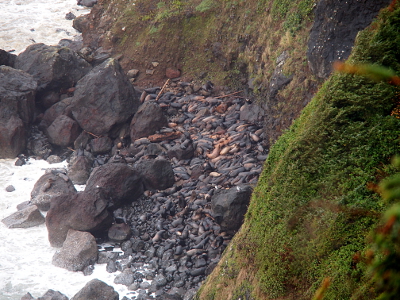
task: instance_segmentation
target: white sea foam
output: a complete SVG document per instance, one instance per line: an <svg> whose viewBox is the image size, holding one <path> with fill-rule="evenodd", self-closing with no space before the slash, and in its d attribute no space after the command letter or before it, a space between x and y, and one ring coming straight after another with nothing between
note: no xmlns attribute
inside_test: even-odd
<svg viewBox="0 0 400 300"><path fill-rule="evenodd" d="M15 50L15 54L22 52L29 45L35 43L44 43L48 45L56 45L60 39L73 39L80 34L72 27L72 20L65 20L65 15L70 12L77 16L84 14L89 13L90 9L77 5L75 0L0 0L0 48L8 51Z"/></svg>
<svg viewBox="0 0 400 300"><path fill-rule="evenodd" d="M130 293L125 286L114 284L114 278L119 273L109 273L105 271L106 265L96 265L93 274L85 277L82 272L72 272L53 266L51 262L56 249L50 246L47 237L47 230L45 225L23 229L9 229L0 221L0 300L18 300L29 291L35 297L41 296L49 289L59 291L71 299L86 283L95 278L99 279L112 286L120 294L120 298ZM45 172L45 168L64 167L65 163L51 165L44 161L31 159L28 164L20 167L14 165L15 160L0 160L0 220L16 211L16 205L22 202L30 200L30 193L35 183ZM5 188L9 185L15 186L15 192L6 192Z"/></svg>

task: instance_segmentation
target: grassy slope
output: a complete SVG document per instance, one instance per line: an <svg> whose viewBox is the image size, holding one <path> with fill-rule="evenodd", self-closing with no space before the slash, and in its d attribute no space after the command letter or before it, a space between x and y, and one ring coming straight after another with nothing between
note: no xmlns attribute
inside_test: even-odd
<svg viewBox="0 0 400 300"><path fill-rule="evenodd" d="M376 225L384 206L378 194L368 189L366 185L372 186L392 171L389 166L391 157L399 152L400 120L390 114L399 99L399 90L385 83L377 83L359 76L344 74L333 74L287 132L273 146L254 194L243 226L225 253L224 257L198 293L198 299L310 299L325 277L331 277L331 284L325 299L374 299L373 290L363 291L361 287L366 283L364 253L369 248L367 237ZM400 73L400 4L393 13L387 9L381 12L380 18L358 36L350 61L382 64Z"/></svg>

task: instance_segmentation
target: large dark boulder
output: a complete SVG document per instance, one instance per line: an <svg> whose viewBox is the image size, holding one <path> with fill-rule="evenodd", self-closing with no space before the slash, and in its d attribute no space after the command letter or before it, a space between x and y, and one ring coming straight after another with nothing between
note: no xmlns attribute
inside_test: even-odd
<svg viewBox="0 0 400 300"><path fill-rule="evenodd" d="M0 66L0 158L13 158L24 150L26 145L26 139L27 135L26 130L32 121L34 113L34 102L37 85L33 77L25 72L6 66Z"/></svg>
<svg viewBox="0 0 400 300"><path fill-rule="evenodd" d="M315 12L315 17L313 26L311 30L308 44L307 57L311 71L318 77L324 79L328 77L332 70L332 62L339 60L346 60L350 54L352 48L357 34L361 30L367 27L377 15L380 9L390 4L391 0L367 0L363 1L355 0L342 1L330 0L319 0Z"/></svg>
<svg viewBox="0 0 400 300"><path fill-rule="evenodd" d="M114 288L101 281L97 279L94 279L89 282L75 295L70 299L73 300L119 300L119 296L118 294L114 289Z"/></svg>
<svg viewBox="0 0 400 300"><path fill-rule="evenodd" d="M59 146L65 147L73 144L75 140L80 134L81 130L77 122L69 117L65 115L59 115L47 129L46 132L50 143Z"/></svg>
<svg viewBox="0 0 400 300"><path fill-rule="evenodd" d="M144 184L146 189L151 190L162 190L166 189L170 187L175 183L175 179L173 170L172 166L170 162L164 159L151 159L140 161L136 166L135 164L135 169L139 171L143 178Z"/></svg>
<svg viewBox="0 0 400 300"><path fill-rule="evenodd" d="M130 127L130 136L132 141L133 141L139 138L148 136L154 134L155 132L163 127L168 125L167 119L163 113L161 107L157 103L148 101L141 105L135 115L132 119Z"/></svg>
<svg viewBox="0 0 400 300"><path fill-rule="evenodd" d="M243 222L244 216L247 210L249 204L252 191L252 187L245 185L241 185L228 189L230 190L222 190L218 192L212 197L211 202L211 207L214 217L221 227L221 230L229 232L235 232L239 229Z"/></svg>
<svg viewBox="0 0 400 300"><path fill-rule="evenodd" d="M109 163L96 168L92 172L87 182L85 191L89 193L94 190L96 190L100 187L105 196L109 201L109 205L113 207L114 209L120 207L126 203L130 203L138 199L143 194L143 187L141 174L135 170L134 170L125 164L121 163Z"/></svg>
<svg viewBox="0 0 400 300"><path fill-rule="evenodd" d="M68 230L72 229L80 231L87 231L95 234L107 229L112 224L112 213L108 211L109 201L102 193L100 188L91 190L90 192L81 192L74 195L62 195L52 200L50 208L46 216L46 224L48 231L48 235L51 246L56 247L61 247L67 236Z"/></svg>
<svg viewBox="0 0 400 300"><path fill-rule="evenodd" d="M73 98L72 107L72 113L75 119L84 130L99 135L107 135L115 127L125 122L136 112L139 105L139 101L131 84L116 59L108 59L103 63L96 67L78 82Z"/></svg>
<svg viewBox="0 0 400 300"><path fill-rule="evenodd" d="M33 76L38 83L38 90L42 96L51 91L58 92L62 89L67 89L75 85L84 75L90 71L91 65L82 58L75 52L67 47L50 46L41 43L28 46L25 51L19 54L15 63L15 68L25 71Z"/></svg>
<svg viewBox="0 0 400 300"><path fill-rule="evenodd" d="M31 198L30 203L36 205L40 210L45 211L49 210L52 199L56 198L62 195L67 195L74 196L77 192L72 182L64 173L55 171L48 171L38 179L33 188L31 192Z"/></svg>
<svg viewBox="0 0 400 300"><path fill-rule="evenodd" d="M53 257L52 262L55 266L76 272L79 271L83 271L87 266L92 265L97 261L98 254L97 249L97 244L94 236L87 232L83 232L70 229L65 240L61 249L57 250Z"/></svg>

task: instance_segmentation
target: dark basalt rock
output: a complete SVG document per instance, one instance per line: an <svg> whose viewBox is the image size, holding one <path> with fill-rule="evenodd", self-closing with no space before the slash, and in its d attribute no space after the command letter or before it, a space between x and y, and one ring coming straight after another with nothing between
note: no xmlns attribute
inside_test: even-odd
<svg viewBox="0 0 400 300"><path fill-rule="evenodd" d="M62 195L52 200L51 206L46 216L46 223L50 244L54 247L61 247L67 236L68 230L71 229L82 231L88 231L95 234L108 228L111 224L112 220L112 216L108 210L109 200L102 194L100 189L95 189L88 192L81 192L74 195Z"/></svg>
<svg viewBox="0 0 400 300"><path fill-rule="evenodd" d="M330 0L319 0L315 12L315 17L313 26L311 30L308 44L307 57L312 72L319 78L326 79L332 71L332 63L338 60L342 61L347 59L353 46L357 33L367 27L377 15L380 9L387 6L392 0L367 0L363 1L357 0L340 1Z"/></svg>
<svg viewBox="0 0 400 300"><path fill-rule="evenodd" d="M0 65L6 65L4 66L14 67L15 61L17 56L14 54L8 52L4 50L0 49Z"/></svg>
<svg viewBox="0 0 400 300"><path fill-rule="evenodd" d="M130 203L138 199L142 195L143 191L142 178L140 174L125 164L119 163L112 163L103 165L94 169L89 178L86 186L85 191L89 193L96 190L101 189L104 196L108 201L108 205L113 207L115 209L122 206L123 204Z"/></svg>
<svg viewBox="0 0 400 300"><path fill-rule="evenodd" d="M108 59L103 63L96 67L77 83L72 102L72 113L75 119L83 129L94 134L107 136L110 131L115 127L125 122L136 112L139 105L138 99L132 86L116 59Z"/></svg>
<svg viewBox="0 0 400 300"><path fill-rule="evenodd" d="M70 299L73 300L119 300L119 296L118 294L114 289L114 288L101 281L97 279L94 279L89 282L75 295Z"/></svg>
<svg viewBox="0 0 400 300"><path fill-rule="evenodd" d="M133 141L142 137L148 136L155 133L155 132L163 127L167 126L168 122L162 110L158 104L154 102L149 101L141 105L133 118L131 122L130 133L131 140Z"/></svg>
<svg viewBox="0 0 400 300"><path fill-rule="evenodd" d="M47 135L51 144L63 147L71 146L75 140L79 135L81 130L77 122L65 115L59 115L53 122L46 130Z"/></svg>
<svg viewBox="0 0 400 300"><path fill-rule="evenodd" d="M224 191L218 192L212 197L211 202L211 207L213 212L213 216L221 226L222 230L230 232L234 232L238 230L243 222L243 219L246 212L248 204L249 204L252 190L250 186L240 185L241 186L234 187Z"/></svg>
<svg viewBox="0 0 400 300"><path fill-rule="evenodd" d="M28 46L25 51L18 55L15 64L15 68L23 70L32 75L34 79L38 82L38 92L42 93L50 91L58 92L62 89L67 89L71 87L87 73L91 70L91 65L82 58L75 52L69 48L56 46L50 46L40 43Z"/></svg>
<svg viewBox="0 0 400 300"><path fill-rule="evenodd" d="M0 66L0 158L14 158L24 150L26 146L27 133L26 130L33 120L34 112L34 104L37 85L33 77L25 72L6 66Z"/></svg>
<svg viewBox="0 0 400 300"><path fill-rule="evenodd" d="M68 300L68 297L58 291L56 291L49 289L44 295L36 299L39 300Z"/></svg>
<svg viewBox="0 0 400 300"><path fill-rule="evenodd" d="M163 190L168 188L172 186L175 181L174 174L171 163L169 161L162 159L150 159L148 160L144 160L140 161L136 166L135 164L135 169L139 171L143 178L143 181L146 189L155 190Z"/></svg>

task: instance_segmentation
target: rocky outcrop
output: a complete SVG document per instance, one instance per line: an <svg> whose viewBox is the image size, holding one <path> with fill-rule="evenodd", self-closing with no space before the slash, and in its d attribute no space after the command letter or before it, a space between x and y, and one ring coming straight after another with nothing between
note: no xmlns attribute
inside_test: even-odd
<svg viewBox="0 0 400 300"><path fill-rule="evenodd" d="M74 86L85 74L89 72L91 68L90 64L69 48L56 46L50 46L41 43L28 46L25 51L18 55L15 65L15 68L20 69L32 75L34 79L38 82L38 92L40 92L40 97L44 97L48 93L55 92L59 93L61 89L67 89Z"/></svg>
<svg viewBox="0 0 400 300"><path fill-rule="evenodd" d="M325 79L329 76L332 71L332 63L335 61L343 61L347 59L353 46L357 33L367 27L377 15L380 9L390 4L391 0L368 0L364 1L356 0L351 0L343 2L339 2L334 0L320 0L315 10L315 17L313 26L311 30L308 43L307 58L311 69L315 76Z"/></svg>
<svg viewBox="0 0 400 300"><path fill-rule="evenodd" d="M52 200L51 206L46 216L46 224L48 231L48 235L51 246L56 247L61 247L67 236L68 230L72 229L80 231L88 231L94 233L107 229L111 224L112 216L108 209L109 202L106 197L102 194L100 189L95 189L88 192L81 192L74 195L62 195Z"/></svg>
<svg viewBox="0 0 400 300"><path fill-rule="evenodd" d="M128 120L137 110L139 103L133 87L115 59L109 59L96 67L77 83L71 106L73 116L82 129L97 135L108 135L112 129Z"/></svg>
<svg viewBox="0 0 400 300"><path fill-rule="evenodd" d="M97 246L95 238L91 234L87 232L82 232L69 229L66 239L61 249L57 250L53 257L52 262L55 266L67 269L67 270L76 272L78 271L82 271L90 265L92 265L96 262L98 254L97 253Z"/></svg>
<svg viewBox="0 0 400 300"><path fill-rule="evenodd" d="M22 152L25 148L27 140L27 128L33 120L34 110L34 104L37 85L35 80L30 75L25 72L5 66L0 66L0 158L13 158Z"/></svg>
<svg viewBox="0 0 400 300"><path fill-rule="evenodd" d="M239 229L243 222L244 216L247 210L247 206L249 205L252 190L250 186L243 185L239 185L228 190L218 192L212 197L211 202L211 207L214 217L220 225L222 230L230 232L235 232Z"/></svg>
<svg viewBox="0 0 400 300"><path fill-rule="evenodd" d="M27 228L37 226L42 224L46 221L44 217L40 212L37 206L33 205L30 205L14 213L8 217L5 218L1 221L9 228Z"/></svg>
<svg viewBox="0 0 400 300"><path fill-rule="evenodd" d="M89 282L75 295L70 299L73 300L119 300L119 296L118 294L114 289L114 288L101 281L97 279L94 279Z"/></svg>
<svg viewBox="0 0 400 300"><path fill-rule="evenodd" d="M62 195L70 195L71 197L77 193L77 192L71 180L62 172L52 170L41 176L35 184L31 192L31 196L30 203L36 205L40 210L44 211L48 211L50 207L52 200Z"/></svg>

